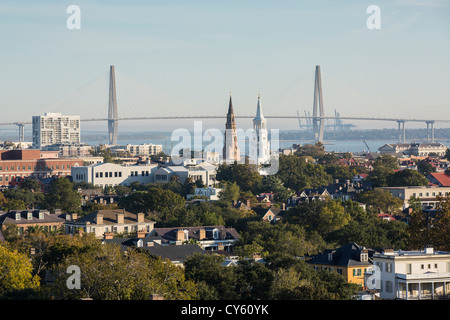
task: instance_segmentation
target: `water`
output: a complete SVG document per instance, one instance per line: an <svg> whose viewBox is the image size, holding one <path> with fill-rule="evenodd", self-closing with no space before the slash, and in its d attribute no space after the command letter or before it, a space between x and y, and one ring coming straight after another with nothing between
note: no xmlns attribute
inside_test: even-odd
<svg viewBox="0 0 450 320"><path fill-rule="evenodd" d="M333 151L338 152L350 152L354 153L361 152L365 152L369 151L367 147L362 140L330 140L324 141L325 149L329 152ZM135 144L140 144L149 143L162 145L164 152L170 154L172 147L176 145L179 142L171 142L169 134L165 139L134 138L122 139L118 139L118 145ZM369 148L372 153L377 152L380 147L389 143L397 143L397 140L365 140ZM287 148L291 148L293 144L298 144L300 141L290 140L278 140L279 147L283 149ZM84 142L91 145L107 144L109 143L107 139L103 140L90 140L86 139ZM302 141L302 144L314 144L314 141ZM240 150L244 150L244 146L243 143L239 143ZM205 142L206 147L210 142Z"/></svg>

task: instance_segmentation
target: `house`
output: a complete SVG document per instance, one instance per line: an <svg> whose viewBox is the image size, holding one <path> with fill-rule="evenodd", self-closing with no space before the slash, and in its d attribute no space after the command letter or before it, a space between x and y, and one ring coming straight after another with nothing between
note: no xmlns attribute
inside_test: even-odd
<svg viewBox="0 0 450 320"><path fill-rule="evenodd" d="M369 175L370 174L365 173L361 173L359 174L358 174L352 178L352 182L355 183L362 182L362 181L366 180Z"/></svg>
<svg viewBox="0 0 450 320"><path fill-rule="evenodd" d="M59 217L58 214L50 214L50 212L46 210L30 209L32 210L12 210L6 213L0 214L0 229L5 229L8 224L17 226L19 235L23 234L28 228L33 227L42 227L46 230L53 231L58 229L62 227L65 221L65 220Z"/></svg>
<svg viewBox="0 0 450 320"><path fill-rule="evenodd" d="M184 266L184 261L190 256L194 254L205 254L205 251L201 247L196 244L188 244L180 246L172 245L162 245L152 237L135 238L109 238L102 240L103 245L106 243L120 246L120 249L124 252L135 249L140 249L147 252L153 256L159 257L163 260L166 259L170 260L174 264L180 266Z"/></svg>
<svg viewBox="0 0 450 320"><path fill-rule="evenodd" d="M435 299L449 298L450 289L450 252L442 251L436 251L431 247L426 247L422 250L412 251L407 251L387 249L380 253L373 254L373 270L366 275L366 285L378 290L380 294L380 299L393 299L412 300Z"/></svg>
<svg viewBox="0 0 450 320"><path fill-rule="evenodd" d="M385 213L380 213L376 216L381 219L385 221L394 221L396 220L395 217L389 214Z"/></svg>
<svg viewBox="0 0 450 320"><path fill-rule="evenodd" d="M199 226L195 227L183 227L161 228L155 228L150 232L149 236L156 236L161 238L161 245L167 245L172 244L177 245L181 245L192 242L196 242L205 250L218 250L231 251L234 244L240 237L239 233L233 228L227 228L223 226Z"/></svg>
<svg viewBox="0 0 450 320"><path fill-rule="evenodd" d="M436 172L428 174L427 178L430 182L431 183L440 187L450 187L450 172Z"/></svg>
<svg viewBox="0 0 450 320"><path fill-rule="evenodd" d="M367 249L354 243L349 243L341 247L333 250L325 250L323 253L313 257L306 261L314 270L318 271L323 270L332 272L336 272L344 277L348 283L355 283L360 285L362 289L365 289L364 276L365 272L372 270L372 256L375 251L371 249Z"/></svg>
<svg viewBox="0 0 450 320"><path fill-rule="evenodd" d="M284 203L283 205L283 209L274 207L267 208L261 207L255 207L251 209L264 221L267 221L271 223L275 223L277 221L281 219L282 215L286 212L285 205Z"/></svg>
<svg viewBox="0 0 450 320"><path fill-rule="evenodd" d="M194 190L194 194L187 195L186 197L188 200L193 198L200 197L205 197L210 201L215 201L219 200L220 193L222 190L222 188L217 188L209 187L207 188L195 188Z"/></svg>
<svg viewBox="0 0 450 320"><path fill-rule="evenodd" d="M100 210L82 217L78 218L77 214L66 215L66 220L64 223L66 230L66 234L74 234L80 231L87 233L94 233L97 238L104 237L105 234L116 233L136 233L140 232L149 233L153 230L155 222L147 219L144 217L144 213L135 214L121 209L114 209L110 210Z"/></svg>
<svg viewBox="0 0 450 320"><path fill-rule="evenodd" d="M187 178L191 178L193 182L202 182L205 186L210 187L215 187L217 183L216 177L216 173L217 165L212 164L205 161L202 163L184 166L176 165L160 166L154 173L154 183L166 183L170 181L174 176L178 179L180 183L184 183Z"/></svg>

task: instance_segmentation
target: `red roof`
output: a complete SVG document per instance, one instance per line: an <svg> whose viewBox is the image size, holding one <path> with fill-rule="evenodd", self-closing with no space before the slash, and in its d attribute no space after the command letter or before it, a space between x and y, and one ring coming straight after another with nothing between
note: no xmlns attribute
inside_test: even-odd
<svg viewBox="0 0 450 320"><path fill-rule="evenodd" d="M439 182L439 185L448 187L449 185L450 187L450 174L447 174L443 172L438 172L440 173L435 172L437 173L430 173L430 174L433 178Z"/></svg>

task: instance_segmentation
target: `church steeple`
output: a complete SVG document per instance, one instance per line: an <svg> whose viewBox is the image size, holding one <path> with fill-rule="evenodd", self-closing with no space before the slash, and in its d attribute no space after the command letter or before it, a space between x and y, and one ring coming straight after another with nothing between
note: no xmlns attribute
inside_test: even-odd
<svg viewBox="0 0 450 320"><path fill-rule="evenodd" d="M223 154L223 160L226 162L232 163L240 160L240 151L238 145L235 118L232 102L232 98L230 93L229 108L228 107L227 119L225 127L225 132Z"/></svg>

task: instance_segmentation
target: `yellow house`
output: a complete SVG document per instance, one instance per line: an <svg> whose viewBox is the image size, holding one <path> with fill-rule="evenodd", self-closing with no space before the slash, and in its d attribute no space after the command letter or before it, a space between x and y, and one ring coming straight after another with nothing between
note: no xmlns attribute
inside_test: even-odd
<svg viewBox="0 0 450 320"><path fill-rule="evenodd" d="M344 277L348 283L355 283L360 285L362 289L366 289L364 282L364 275L366 271L372 271L372 260L371 258L373 251L365 248L354 243L349 243L341 247L333 250L325 250L324 253L317 255L306 261L309 265L317 271L323 270L325 271L336 272Z"/></svg>

